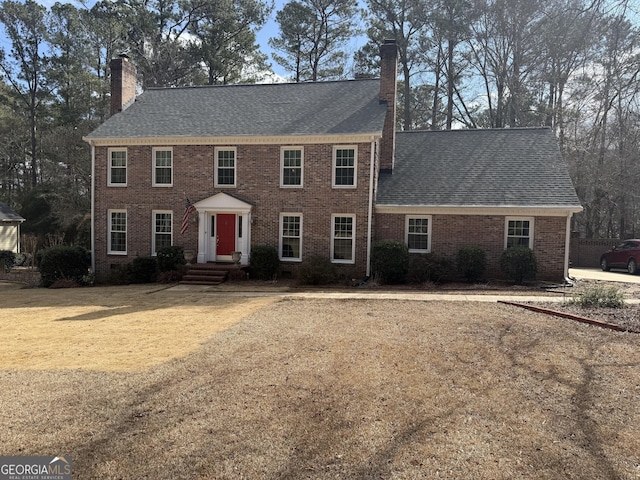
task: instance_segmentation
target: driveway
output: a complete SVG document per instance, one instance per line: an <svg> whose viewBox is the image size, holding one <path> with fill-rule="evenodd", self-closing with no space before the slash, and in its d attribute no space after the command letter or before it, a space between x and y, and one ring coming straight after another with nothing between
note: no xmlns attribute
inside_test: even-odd
<svg viewBox="0 0 640 480"><path fill-rule="evenodd" d="M623 270L614 270L609 272L605 272L598 268L570 268L569 273L570 277L580 280L596 280L616 282L633 283L640 284L640 275L631 275Z"/></svg>

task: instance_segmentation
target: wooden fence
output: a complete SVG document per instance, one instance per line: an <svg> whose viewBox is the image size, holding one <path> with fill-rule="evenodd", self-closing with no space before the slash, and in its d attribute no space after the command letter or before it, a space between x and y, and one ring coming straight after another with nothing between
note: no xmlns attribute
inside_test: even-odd
<svg viewBox="0 0 640 480"><path fill-rule="evenodd" d="M572 267L599 267L599 261L601 254L608 250L612 247L621 243L621 239L586 239L573 237L571 240L570 247L570 261Z"/></svg>

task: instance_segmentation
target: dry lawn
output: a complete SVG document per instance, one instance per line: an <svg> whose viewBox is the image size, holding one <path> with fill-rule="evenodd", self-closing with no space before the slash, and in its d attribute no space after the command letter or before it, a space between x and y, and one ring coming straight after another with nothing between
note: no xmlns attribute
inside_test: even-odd
<svg viewBox="0 0 640 480"><path fill-rule="evenodd" d="M388 479L438 478L457 479L640 479L640 335L608 331L502 305L461 302L232 298L217 294L134 287L56 291L56 298L41 290L0 290L2 348L0 370L0 454L71 455L77 479Z"/></svg>
<svg viewBox="0 0 640 480"><path fill-rule="evenodd" d="M166 287L133 285L125 287L76 289L42 289L16 290L5 284L0 284L0 336L3 340L3 347L0 351L0 368L9 369L85 369L111 371L127 371L144 369L195 352L209 337L275 300L266 298L254 299L239 302L188 295L167 294Z"/></svg>

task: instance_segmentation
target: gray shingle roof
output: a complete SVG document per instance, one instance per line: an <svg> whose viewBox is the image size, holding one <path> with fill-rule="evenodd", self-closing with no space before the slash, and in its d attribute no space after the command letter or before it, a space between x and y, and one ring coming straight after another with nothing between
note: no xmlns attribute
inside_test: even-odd
<svg viewBox="0 0 640 480"><path fill-rule="evenodd" d="M548 128L430 131L398 132L396 139L396 158L393 174L381 173L376 205L477 207L485 206L548 207L579 207L580 203L568 173L567 166L560 153L557 141L552 131Z"/></svg>
<svg viewBox="0 0 640 480"><path fill-rule="evenodd" d="M22 217L7 205L3 203L0 203L0 222L22 222L26 220Z"/></svg>
<svg viewBox="0 0 640 480"><path fill-rule="evenodd" d="M345 81L291 84L266 84L154 89L147 90L137 98L135 103L122 112L113 116L86 137L87 139L183 136L191 137L309 135L375 133L382 130L387 106L379 102L379 80L352 80Z"/></svg>

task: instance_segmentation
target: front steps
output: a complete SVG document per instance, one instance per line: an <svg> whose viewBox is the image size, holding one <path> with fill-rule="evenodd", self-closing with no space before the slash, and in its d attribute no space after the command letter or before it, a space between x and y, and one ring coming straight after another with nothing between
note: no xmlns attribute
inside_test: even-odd
<svg viewBox="0 0 640 480"><path fill-rule="evenodd" d="M185 275L180 283L190 285L218 285L226 281L231 270L238 270L243 268L235 264L207 263L206 263L188 265Z"/></svg>

